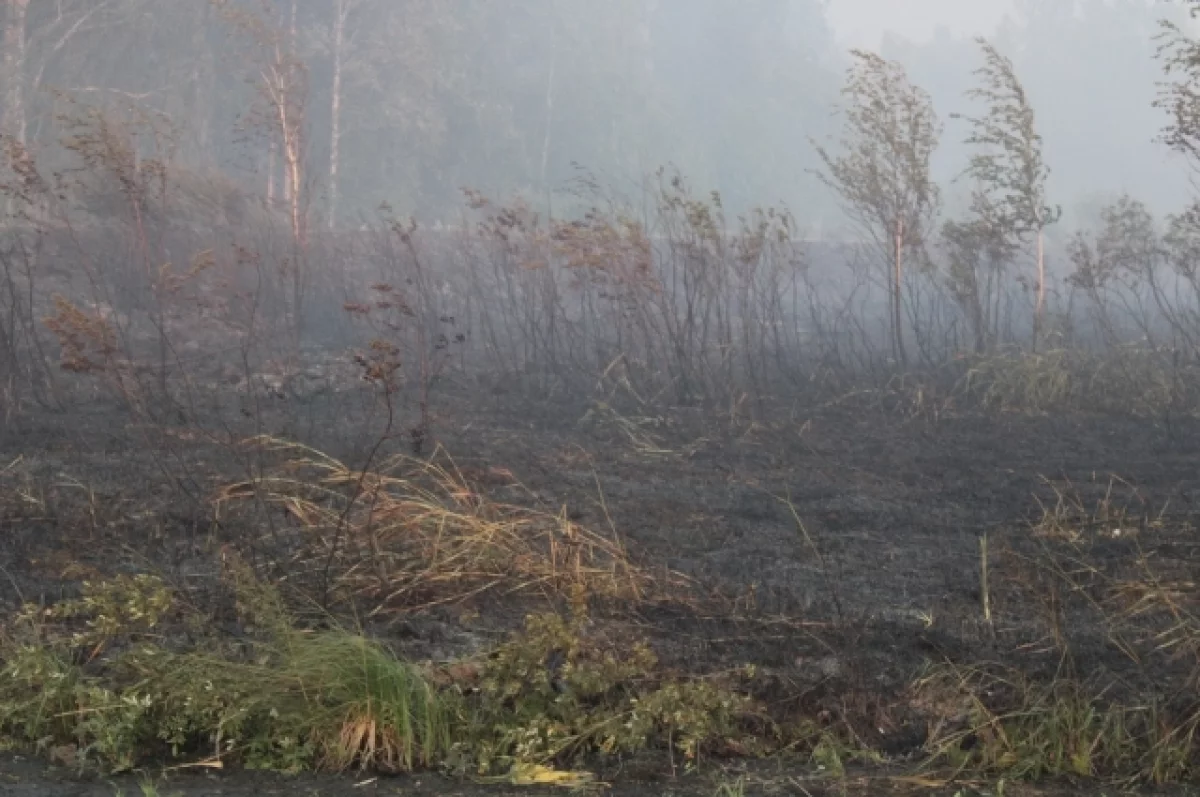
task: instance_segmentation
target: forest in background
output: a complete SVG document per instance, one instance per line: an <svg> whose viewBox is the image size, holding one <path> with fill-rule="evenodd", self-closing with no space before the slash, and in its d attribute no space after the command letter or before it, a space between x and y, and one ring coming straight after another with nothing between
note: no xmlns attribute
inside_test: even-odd
<svg viewBox="0 0 1200 797"><path fill-rule="evenodd" d="M820 0L505 0L234 0L218 3L184 0L15 0L4 5L5 127L44 157L57 148L64 133L60 118L69 99L120 114L153 114L172 131L174 161L198 172L224 174L255 195L283 197L284 155L260 118L263 68L278 56L296 69L289 81L314 216L354 223L386 202L402 214L451 223L460 219L461 188L473 187L493 196L523 195L537 207L571 207L571 182L583 168L636 203L645 177L670 163L700 188L720 191L726 207L741 213L757 205L788 204L810 235L844 235L836 204L811 171L819 165L810 142L836 133L838 93L850 56L835 40ZM1190 189L1154 138L1163 120L1151 107L1160 73L1154 57L1159 18L1187 21L1182 7L1139 0L1088 0L1076 4L1027 0L991 39L1015 64L1038 111L1054 193L1070 218L1093 223L1100 205L1127 191L1160 213L1177 210ZM904 64L915 83L928 90L941 117L972 111L963 95L979 58L973 41L942 32L926 43L885 40L880 54ZM934 165L936 178L947 182L961 171L965 157L961 131L950 122Z"/></svg>
<svg viewBox="0 0 1200 797"><path fill-rule="evenodd" d="M1092 0L1070 4L1023 0L991 39L959 40L941 32L924 45L886 37L878 53L839 49L818 0L551 2L327 0L102 0L91 2L11 0L3 6L7 233L0 311L9 380L51 389L54 354L71 369L156 361L159 395L170 396L168 372L184 372L178 341L218 359L232 346L286 346L293 371L306 344L328 349L359 340L353 317L380 286L409 293L377 310L401 313L375 332L406 339L404 362L441 360L453 338L460 370L496 371L544 393L547 381L582 391L620 359L637 373L638 393L726 407L740 395L779 396L816 381L836 389L910 369L962 371L964 353L1026 352L1070 357L1080 384L1056 391L1078 397L1098 365L1077 356L1137 350L1136 363L1156 362L1154 379L1122 363L1123 380L1152 407L1182 402L1200 335L1196 257L1200 212L1188 180L1200 139L1200 49L1187 4ZM1037 376L1055 380L1061 362L1049 361ZM197 324L228 339L198 341ZM431 370L406 374L429 387Z"/></svg>

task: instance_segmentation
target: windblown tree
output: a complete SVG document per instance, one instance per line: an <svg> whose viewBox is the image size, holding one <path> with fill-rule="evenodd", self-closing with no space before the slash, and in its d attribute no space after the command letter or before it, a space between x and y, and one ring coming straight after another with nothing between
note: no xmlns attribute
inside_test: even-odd
<svg viewBox="0 0 1200 797"><path fill-rule="evenodd" d="M1154 105L1167 113L1168 120L1160 134L1160 140L1172 150L1186 157L1194 167L1200 166L1200 40L1191 37L1174 21L1162 20L1156 54L1166 78L1160 83L1158 96ZM1200 16L1200 0L1192 0L1191 16Z"/></svg>
<svg viewBox="0 0 1200 797"><path fill-rule="evenodd" d="M930 162L942 129L928 94L910 82L901 64L855 49L842 93L844 100L840 153L835 155L813 142L825 169L816 173L819 179L838 194L845 214L868 240L875 259L890 276L892 347L898 365L908 362L904 341L903 292L905 262L913 256L922 268L928 265L926 239L940 206L940 192L930 175Z"/></svg>
<svg viewBox="0 0 1200 797"><path fill-rule="evenodd" d="M974 71L980 84L968 92L968 97L986 104L986 111L980 117L964 117L972 127L966 143L978 149L970 158L966 173L980 186L981 198L990 207L999 232L1022 244L1032 241L1035 247L1034 305L1032 347L1035 351L1044 328L1046 281L1045 254L1045 229L1060 218L1062 209L1049 207L1046 202L1046 182L1049 172L1042 155L1042 140L1035 123L1035 114L1011 61L986 40L981 38L976 40L983 52L985 65Z"/></svg>
<svg viewBox="0 0 1200 797"><path fill-rule="evenodd" d="M1190 36L1174 21L1162 20L1156 55L1164 74L1154 106L1166 112L1167 120L1158 138L1173 151L1183 156L1194 169L1200 168L1200 41ZM1200 348L1196 308L1200 300L1200 198L1194 198L1181 213L1170 218L1164 241L1167 247L1170 266L1178 278L1178 286L1173 296L1191 292L1191 303L1172 312L1163 309L1175 330L1193 350ZM1191 17L1200 16L1200 0L1189 0Z"/></svg>

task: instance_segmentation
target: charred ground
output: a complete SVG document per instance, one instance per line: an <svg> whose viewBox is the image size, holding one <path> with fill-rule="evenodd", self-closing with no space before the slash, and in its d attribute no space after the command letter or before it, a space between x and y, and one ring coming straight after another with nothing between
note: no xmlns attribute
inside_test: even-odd
<svg viewBox="0 0 1200 797"><path fill-rule="evenodd" d="M1127 637L1116 605L1100 610L1121 583L1146 583L1150 572L1180 585L1194 577L1196 501L1200 487L1192 446L1199 423L1092 413L1018 413L956 408L952 399L914 405L910 394L890 388L855 392L834 400L762 407L737 423L718 423L695 409L623 416L605 402L562 404L447 385L436 393L435 458L450 456L464 483L490 500L568 515L582 527L614 530L636 563L651 573L678 573L681 593L633 602L598 601L594 614L598 637L618 640L645 636L670 670L700 676L754 665L759 672L749 688L776 718L812 717L845 731L893 773L907 771L947 742L946 723L970 732L967 709L939 713L914 686L937 672L1000 668L1035 683L1105 684L1131 701L1148 696L1144 689L1189 678L1190 664L1176 655L1139 660L1116 640ZM4 434L4 595L10 607L77 597L81 583L133 572L159 573L230 633L241 633L222 596L220 556L231 545L240 547L266 580L300 580L286 562L290 544L271 532L214 520L211 500L223 486L248 478L229 446L253 432L177 415L141 424L114 402L101 399L67 413L30 412ZM404 658L445 662L497 645L533 610L568 611L566 598L505 598L498 589L435 606L417 597L389 602L366 592L338 606L339 613L374 611L365 628ZM366 387L314 398L279 397L253 421L258 432L299 432L312 446L352 463L371 439L348 410L371 405ZM619 781L670 778L667 760L604 766ZM980 538L988 538L991 624L982 611ZM398 434L384 449L410 450L412 439Z"/></svg>

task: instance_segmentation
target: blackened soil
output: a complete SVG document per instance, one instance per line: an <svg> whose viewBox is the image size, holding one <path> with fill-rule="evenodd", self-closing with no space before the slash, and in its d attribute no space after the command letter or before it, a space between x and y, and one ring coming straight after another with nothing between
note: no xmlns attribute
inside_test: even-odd
<svg viewBox="0 0 1200 797"><path fill-rule="evenodd" d="M437 439L468 474L507 468L520 484L480 483L497 500L568 509L586 526L617 531L642 565L684 573L696 583L696 601L625 608L612 619L651 639L667 664L698 672L753 662L773 675L778 705L836 699L838 691L865 687L894 696L926 663L1004 660L1032 672L1062 666L1062 656L1044 642L1052 632L1027 563L1037 557L1082 552L1099 567L1121 572L1147 553L1164 568L1195 581L1200 541L1192 530L1200 508L1200 424L1101 416L1048 417L970 414L918 420L852 407L793 408L729 430L685 413L636 421L643 434L635 439L610 418L580 423L587 408L565 409L446 395L438 403ZM220 484L245 478L245 464L229 454L231 440L258 430L293 436L356 465L370 448L382 420L362 396L336 396L298 407L282 403L260 420L180 415L164 425L140 424L103 402L66 414L25 414L0 437L0 600L9 605L76 594L81 579L153 568L190 587L217 579L214 538L209 499ZM409 615L397 606L390 625L398 647L414 655L448 657L472 635L499 631L520 613L494 615L495 627L463 632L446 611ZM387 794L388 781L359 787L344 779L214 781L190 776L177 789L183 794ZM29 764L8 760L0 770L3 794L113 794L108 784L40 781ZM1102 629L1081 615L1072 627L1074 650L1096 668L1127 666ZM1099 506L1105 522L1077 524L1083 536L1067 541L1037 533L1045 511L1093 516ZM981 622L980 537L986 533L991 551L993 627ZM396 786L405 793L472 793L472 789L428 779ZM900 731L892 742L903 755L921 744ZM631 783L624 793L668 793ZM252 541L266 558L269 539Z"/></svg>

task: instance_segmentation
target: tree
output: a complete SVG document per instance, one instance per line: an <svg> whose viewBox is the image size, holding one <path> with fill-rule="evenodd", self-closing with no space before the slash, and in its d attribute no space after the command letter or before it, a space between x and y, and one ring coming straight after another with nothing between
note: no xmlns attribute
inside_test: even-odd
<svg viewBox="0 0 1200 797"><path fill-rule="evenodd" d="M1066 280L1070 285L1083 291L1092 306L1104 341L1110 345L1119 345L1124 342L1121 325L1109 305L1114 297L1152 349L1156 347L1155 321L1144 299L1148 289L1161 314L1157 320L1165 320L1173 327L1178 317L1166 294L1159 290L1160 278L1157 273L1166 251L1152 215L1146 205L1126 194L1100 210L1100 228L1089 234L1078 231L1068 246L1068 255L1075 268Z"/></svg>
<svg viewBox="0 0 1200 797"><path fill-rule="evenodd" d="M902 365L907 361L903 335L902 290L905 253L911 253L927 263L926 236L940 206L940 192L930 175L930 159L937 146L942 127L926 92L910 83L902 66L870 53L855 49L842 93L845 101L841 154L835 156L813 142L825 170L816 172L819 179L837 193L849 218L870 240L881 265L891 273L892 346L897 362Z"/></svg>
<svg viewBox="0 0 1200 797"><path fill-rule="evenodd" d="M1177 23L1167 20L1162 20L1157 55L1167 79L1161 84L1155 106L1168 111L1168 121L1159 138L1173 150L1183 155L1196 167L1200 161L1200 42L1186 35ZM1164 239L1170 264L1185 286L1191 287L1194 303L1200 303L1200 200L1194 199L1182 212L1170 218ZM1181 331L1191 349L1200 348L1200 335L1196 331L1196 313L1190 307L1186 313L1164 311L1177 331ZM1188 0L1192 18L1200 16L1200 0ZM1176 322L1177 318L1186 318L1193 323L1187 325ZM1160 299L1160 307L1166 304Z"/></svg>
<svg viewBox="0 0 1200 797"><path fill-rule="evenodd" d="M1014 254L1014 244L998 221L993 208L989 206L985 192L976 190L973 195L969 217L964 221L948 220L942 227L942 241L947 257L946 283L953 297L962 309L971 325L976 353L982 353L992 346L998 334L1000 289L1000 277Z"/></svg>
<svg viewBox="0 0 1200 797"><path fill-rule="evenodd" d="M984 53L984 65L974 72L981 84L968 92L968 97L986 103L987 109L981 117L964 117L972 128L966 144L979 148L970 158L966 173L979 184L1002 232L1017 241L1034 240L1036 272L1032 347L1036 350L1043 327L1045 302L1045 228L1060 218L1062 209L1047 207L1045 185L1049 171L1042 159L1042 140L1036 128L1034 112L1010 60L985 39L979 38L977 42Z"/></svg>
<svg viewBox="0 0 1200 797"><path fill-rule="evenodd" d="M1166 78L1159 86L1159 93L1153 105L1168 113L1168 120L1160 134L1160 140L1173 150L1189 159L1195 166L1200 164L1200 42L1187 35L1178 24L1170 20L1161 20L1156 55ZM1200 16L1200 0L1191 0L1191 16Z"/></svg>
<svg viewBox="0 0 1200 797"><path fill-rule="evenodd" d="M222 54L216 51L215 27L210 3L173 0L56 0L50 3L30 2L16 14L12 0L2 0L0 7L7 7L5 57L13 81L5 87L5 110L17 137L23 129L43 166L57 167L55 160L62 100L67 97L115 110L133 107L168 117L176 128L185 132L179 144L190 166L212 167L225 155L211 133L226 109L240 103L238 92L229 90L227 81L218 89Z"/></svg>
<svg viewBox="0 0 1200 797"><path fill-rule="evenodd" d="M226 0L212 0L228 24L250 44L248 54L252 73L251 82L256 88L258 100L246 116L248 126L266 133L269 144L278 147L284 165L285 193L294 241L302 249L307 236L305 153L306 116L308 101L308 68L297 52L296 5L292 3L290 20L277 15L270 0L261 0L257 12Z"/></svg>
<svg viewBox="0 0 1200 797"><path fill-rule="evenodd" d="M27 125L24 96L24 81L26 46L26 22L29 0L8 0L3 39L4 45L4 74L5 88L4 127L6 132L22 145L26 144Z"/></svg>
<svg viewBox="0 0 1200 797"><path fill-rule="evenodd" d="M336 222L340 187L339 177L342 111L341 112L343 71L345 55L346 29L349 16L358 7L358 0L333 0L332 39L332 72L330 136L328 227L333 228Z"/></svg>
<svg viewBox="0 0 1200 797"><path fill-rule="evenodd" d="M301 35L313 76L312 152L326 157L328 188L325 222L332 225L354 214L374 210L384 201L406 212L430 209L430 197L419 195L422 170L439 171L439 160L452 132L448 120L461 89L462 62L473 53L467 43L456 40L454 34L462 6L434 0L322 0L302 10ZM457 200L458 181L444 179L446 199ZM462 134L477 135L469 126Z"/></svg>
<svg viewBox="0 0 1200 797"><path fill-rule="evenodd" d="M283 161L285 182L285 195L292 235L293 253L290 269L292 280L293 348L298 351L303 331L305 275L304 258L308 235L308 215L305 136L308 99L308 69L296 50L296 6L293 2L289 21L276 16L270 0L262 0L257 12L236 5L226 0L213 0L229 24L250 43L250 60L255 73L252 81L258 90L258 100L248 114L248 123L266 133L269 143L277 147Z"/></svg>

